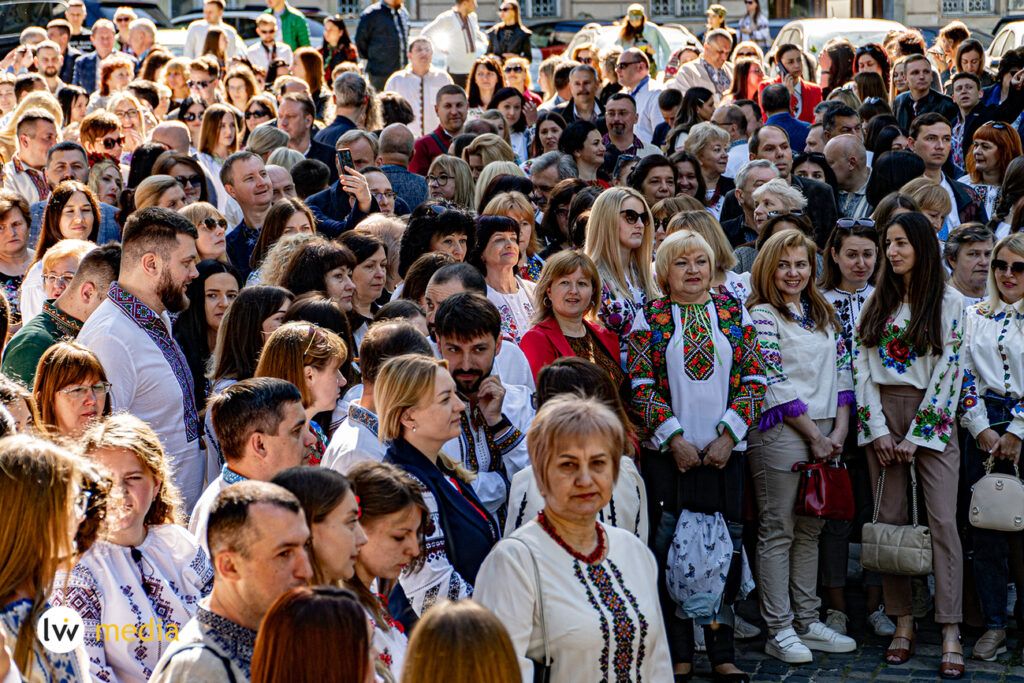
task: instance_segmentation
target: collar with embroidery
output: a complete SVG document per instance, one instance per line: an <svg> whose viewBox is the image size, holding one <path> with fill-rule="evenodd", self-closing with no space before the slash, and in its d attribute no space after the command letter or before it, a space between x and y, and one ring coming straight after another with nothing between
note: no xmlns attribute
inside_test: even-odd
<svg viewBox="0 0 1024 683"><path fill-rule="evenodd" d="M248 478L231 470L226 463L221 467L221 476L224 482L229 485L248 480Z"/></svg>
<svg viewBox="0 0 1024 683"><path fill-rule="evenodd" d="M205 635L211 639L235 665L245 673L247 678L250 674L251 661L256 639L257 633L226 618L212 612L199 605L195 618L204 627Z"/></svg>
<svg viewBox="0 0 1024 683"><path fill-rule="evenodd" d="M362 425L376 437L378 434L378 420L377 415L353 402L348 406L348 418L354 422Z"/></svg>
<svg viewBox="0 0 1024 683"><path fill-rule="evenodd" d="M62 311L55 305L55 301L45 301L43 307L43 313L49 317L62 336L66 337L75 338L80 331L83 324L82 322Z"/></svg>

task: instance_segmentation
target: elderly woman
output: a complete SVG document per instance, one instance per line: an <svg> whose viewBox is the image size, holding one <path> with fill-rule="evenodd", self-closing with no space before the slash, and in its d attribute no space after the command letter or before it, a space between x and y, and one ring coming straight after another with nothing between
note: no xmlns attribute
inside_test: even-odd
<svg viewBox="0 0 1024 683"><path fill-rule="evenodd" d="M34 385L33 394L38 411L34 421L37 431L49 438L78 438L96 420L110 412L109 392L111 387L99 360L93 352L75 341L58 343L48 348L40 358Z"/></svg>
<svg viewBox="0 0 1024 683"><path fill-rule="evenodd" d="M712 247L698 234L685 230L670 235L659 248L655 264L659 285L666 294L644 305L628 338L628 367L632 385L634 409L643 416L646 439L641 471L647 484L651 528L683 528L701 529L716 520L726 525L718 539L739 549L742 529L742 491L746 434L758 418L766 386L755 330L745 309L734 298L711 292L711 280L716 268ZM734 664L734 616L732 608L743 568L740 554L718 548L718 575L729 578L715 588L715 604L687 605L684 619L677 616L675 603L669 598L664 572L660 578L662 606L665 613L676 675L692 675L694 648L692 618L703 624L706 646L715 674L733 680L747 680ZM655 537L654 550L663 569L666 565L670 535ZM685 531L676 538L686 543L693 540Z"/></svg>
<svg viewBox="0 0 1024 683"><path fill-rule="evenodd" d="M534 419L527 436L532 465L545 505L535 518L517 530L491 552L480 571L474 599L495 612L510 633L525 680L532 680L537 665L549 661L551 683L604 679L612 669L620 680L669 681L673 676L656 587L658 569L655 559L642 542L630 532L598 521L599 512L608 504L620 473L620 458L626 443L623 425L613 411L598 399L559 395L547 402Z"/></svg>
<svg viewBox="0 0 1024 683"><path fill-rule="evenodd" d="M679 212L670 220L666 233L670 235L680 230L690 230L704 238L712 249L715 260L715 269L712 275L711 289L719 293L731 296L744 305L751 293L749 273L737 273L732 270L737 265L737 259L719 222L705 209Z"/></svg>
<svg viewBox="0 0 1024 683"><path fill-rule="evenodd" d="M0 248L0 291L6 299L10 309L12 333L21 326L20 301L20 290L26 273L33 261L33 255L28 246L28 235L30 223L30 211L28 203L18 194L7 191L0 191L0 232L6 236Z"/></svg>
<svg viewBox="0 0 1024 683"><path fill-rule="evenodd" d="M487 296L498 309L502 320L502 335L518 345L529 328L535 310L533 302L534 284L524 280L516 273L520 252L519 247L520 227L513 219L502 216L481 216L477 221L474 250L470 254L466 261L479 269L487 282Z"/></svg>
<svg viewBox="0 0 1024 683"><path fill-rule="evenodd" d="M800 214L807 205L807 200L799 190L782 179L777 178L767 182L755 189L752 195L755 203L753 230L760 236L770 219L786 214ZM757 254L757 248L756 244L745 244L737 248L735 253L738 263L734 270L740 273L750 272L754 260Z"/></svg>
<svg viewBox="0 0 1024 683"><path fill-rule="evenodd" d="M586 319L595 319L602 289L597 267L590 257L578 251L562 251L551 257L545 265L534 292L534 306L533 327L524 335L520 347L529 362L535 381L544 367L561 357L581 357L595 363L605 371L617 387L626 379L620 366L618 337L598 322Z"/></svg>
<svg viewBox="0 0 1024 683"><path fill-rule="evenodd" d="M465 209L470 209L474 207L474 179L470 168L467 162L457 157L444 154L435 158L430 165L426 177L429 198L433 200L441 199L450 201Z"/></svg>
<svg viewBox="0 0 1024 683"><path fill-rule="evenodd" d="M720 217L726 193L735 188L734 182L723 175L728 163L730 137L725 130L710 122L705 122L694 125L684 145L685 151L697 159L706 189L705 204L716 219Z"/></svg>
<svg viewBox="0 0 1024 683"><path fill-rule="evenodd" d="M81 440L85 456L105 469L114 484L108 501L104 536L80 557L67 576L58 580L52 604L73 608L85 622L85 641L92 676L99 680L145 680L155 668L162 649L140 646L137 641L98 637L101 623L154 623L157 637L165 637L172 629L175 633L196 614L199 600L212 590L213 568L204 550L182 525L181 498L171 479L171 468L157 434L140 419L124 412L110 417L90 429Z"/></svg>
<svg viewBox="0 0 1024 683"><path fill-rule="evenodd" d="M969 430L971 438L966 439L965 463L967 484L972 485L989 470L1013 474L1021 454L1021 441L1024 436L1024 417L1019 408L1024 392L1024 319L1020 304L1024 296L1024 235L1017 233L1002 239L995 245L988 282L989 300L967 308L961 359L964 371L964 381L961 396L961 424ZM1007 568L1015 534L972 527L974 581L984 617L987 631L978 639L973 649L973 658L991 661L1006 650L1006 595L1009 578Z"/></svg>
<svg viewBox="0 0 1024 683"><path fill-rule="evenodd" d="M540 276L545 261L539 254L539 244L536 232L535 209L524 193L512 191L498 194L488 201L481 215L507 216L516 221L520 228L519 246L520 258L517 268L518 275L527 281L536 282Z"/></svg>
<svg viewBox="0 0 1024 683"><path fill-rule="evenodd" d="M404 621L413 622L440 596L461 600L473 594L479 569L500 535L498 523L486 510L470 484L472 475L442 452L443 444L461 434L460 420L466 404L459 399L455 383L442 360L411 354L389 359L381 370L374 387L374 398L378 414L380 439L388 445L383 461L398 467L416 480L432 519L439 520L425 542L426 560L421 568L403 574L391 600L395 607L406 601L415 616Z"/></svg>
<svg viewBox="0 0 1024 683"><path fill-rule="evenodd" d="M857 648L854 640L829 628L819 620L820 601L814 587L817 579L818 539L825 520L794 514L802 472L792 470L795 464L826 460L840 456L847 433L853 392L850 356L832 307L816 288L816 246L808 236L796 230L783 230L768 240L755 260L752 280L754 293L748 301L763 355L768 384L758 428L750 433L750 460L759 513L758 576L761 610L770 631L766 653L790 664L812 662L812 650L827 652L849 652Z"/></svg>

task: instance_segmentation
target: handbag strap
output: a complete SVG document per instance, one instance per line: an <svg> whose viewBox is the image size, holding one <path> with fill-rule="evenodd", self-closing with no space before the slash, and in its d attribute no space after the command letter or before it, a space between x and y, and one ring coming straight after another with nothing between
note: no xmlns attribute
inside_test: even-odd
<svg viewBox="0 0 1024 683"><path fill-rule="evenodd" d="M984 466L986 474L991 474L994 468L995 464L995 455L990 455L988 459L985 461ZM1018 463L1014 461L1013 465L1014 473L1017 479L1020 479L1020 472Z"/></svg>
<svg viewBox="0 0 1024 683"><path fill-rule="evenodd" d="M506 540L512 540L520 543L525 546L530 556L533 567L538 599L540 610L540 625L543 644L543 666L548 667L552 664L549 655L549 647L544 605L543 592L538 565L532 550L528 543L523 539L513 536L508 536Z"/></svg>
<svg viewBox="0 0 1024 683"><path fill-rule="evenodd" d="M912 524L914 527L918 526L917 476L916 471L916 460L912 459L910 465L910 475L912 504L911 508L912 520ZM880 510L880 506L883 493L887 466L883 466L879 478L877 485L872 518L872 524L877 523Z"/></svg>

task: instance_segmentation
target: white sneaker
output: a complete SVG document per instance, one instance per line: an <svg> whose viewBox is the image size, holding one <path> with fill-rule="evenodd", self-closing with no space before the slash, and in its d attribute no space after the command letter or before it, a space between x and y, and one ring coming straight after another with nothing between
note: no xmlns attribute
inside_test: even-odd
<svg viewBox="0 0 1024 683"><path fill-rule="evenodd" d="M844 612L838 610L828 609L825 622L825 625L835 632L843 635L847 635L848 617Z"/></svg>
<svg viewBox="0 0 1024 683"><path fill-rule="evenodd" d="M695 653L702 653L706 652L706 647L704 630L702 626L694 622L694 649Z"/></svg>
<svg viewBox="0 0 1024 683"><path fill-rule="evenodd" d="M756 626L745 620L738 614L734 614L734 638L737 640L748 640L756 638L761 634L760 629Z"/></svg>
<svg viewBox="0 0 1024 683"><path fill-rule="evenodd" d="M880 605L877 609L868 616L868 622L877 636L886 637L892 637L895 633L896 627L892 620L885 614L884 606Z"/></svg>
<svg viewBox="0 0 1024 683"><path fill-rule="evenodd" d="M765 646L765 653L788 664L798 664L809 663L813 661L812 651L805 645L792 627L777 632L774 637L769 638Z"/></svg>
<svg viewBox="0 0 1024 683"><path fill-rule="evenodd" d="M815 622L809 628L806 633L798 635L800 639L808 649L831 653L844 653L851 652L857 649L857 644L852 638L838 633L820 622Z"/></svg>

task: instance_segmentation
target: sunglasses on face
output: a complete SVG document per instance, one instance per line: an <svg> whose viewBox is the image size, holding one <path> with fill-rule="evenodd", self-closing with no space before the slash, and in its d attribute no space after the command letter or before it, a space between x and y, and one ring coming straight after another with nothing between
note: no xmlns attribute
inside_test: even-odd
<svg viewBox="0 0 1024 683"><path fill-rule="evenodd" d="M203 115L202 113L198 114L190 112L182 115L181 120L187 122L193 122L202 119Z"/></svg>
<svg viewBox="0 0 1024 683"><path fill-rule="evenodd" d="M790 211L770 211L767 213L767 217L770 218L789 215L794 216L802 216L803 212L800 210L794 210Z"/></svg>
<svg viewBox="0 0 1024 683"><path fill-rule="evenodd" d="M1019 275L1024 274L1024 261L1016 261L1011 264L1002 259L993 259L991 263L994 271L999 272L1012 272L1013 275Z"/></svg>
<svg viewBox="0 0 1024 683"><path fill-rule="evenodd" d="M210 217L206 217L202 222L206 229L211 231L219 227L223 229L227 229L227 221L224 219L217 219Z"/></svg>
<svg viewBox="0 0 1024 683"><path fill-rule="evenodd" d="M624 70L633 65L641 63L637 61L632 62L618 63L615 67L616 70Z"/></svg>
<svg viewBox="0 0 1024 683"><path fill-rule="evenodd" d="M520 73L524 71L523 67L520 65L512 65L504 67L503 71L506 73Z"/></svg>
<svg viewBox="0 0 1024 683"><path fill-rule="evenodd" d="M244 115L245 120L250 120L254 118L259 118L270 117L271 115L269 111L265 109L258 109L247 111Z"/></svg>
<svg viewBox="0 0 1024 683"><path fill-rule="evenodd" d="M842 229L851 229L856 227L873 228L875 227L875 222L870 219L854 219L845 218L837 220L836 227Z"/></svg>
<svg viewBox="0 0 1024 683"><path fill-rule="evenodd" d="M642 223L645 222L645 214L629 209L619 211L620 215L624 218L627 223L632 224Z"/></svg>
<svg viewBox="0 0 1024 683"><path fill-rule="evenodd" d="M193 88L205 89L210 85L211 81L207 80L200 81L188 80L187 83L188 87Z"/></svg>
<svg viewBox="0 0 1024 683"><path fill-rule="evenodd" d="M121 16L123 17L115 18L115 22L118 23L129 23L131 22L131 18L126 16Z"/></svg>
<svg viewBox="0 0 1024 683"><path fill-rule="evenodd" d="M203 181L199 175L192 175L190 176L175 176L175 179L183 188L190 185L195 188L201 187Z"/></svg>
<svg viewBox="0 0 1024 683"><path fill-rule="evenodd" d="M125 140L124 136L119 136L115 138L105 138L102 140L104 148L108 150L111 150L118 146L122 146Z"/></svg>

